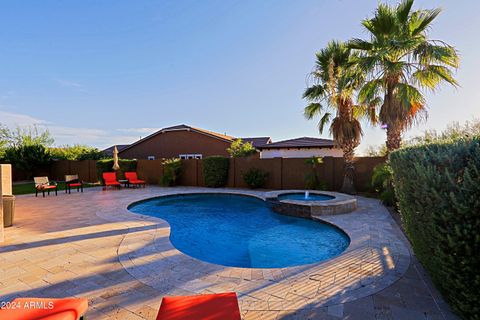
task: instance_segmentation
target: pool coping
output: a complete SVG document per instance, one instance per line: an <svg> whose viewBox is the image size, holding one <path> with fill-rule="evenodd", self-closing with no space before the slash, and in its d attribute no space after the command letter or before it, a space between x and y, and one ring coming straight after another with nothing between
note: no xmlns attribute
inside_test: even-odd
<svg viewBox="0 0 480 320"><path fill-rule="evenodd" d="M118 258L124 269L141 282L158 290L166 295L199 294L232 291L237 292L242 311L253 310L296 310L328 306L355 300L375 293L391 285L404 274L410 263L410 254L403 235L389 215L387 209L375 199L356 197L359 207L353 213L331 216L313 217L340 227L350 238L350 245L342 254L327 261L294 267L266 269L226 267L201 261L186 255L175 248L169 241L170 228L167 222L162 219L130 212L127 208L131 203L160 196L194 193L225 193L252 196L265 200L268 196L268 192L237 189L182 188L154 188L147 194L143 193L117 201L109 208L103 208L95 213L101 218L113 221L123 221L127 225L135 226L141 223L157 226L141 232L127 233L118 248Z"/></svg>

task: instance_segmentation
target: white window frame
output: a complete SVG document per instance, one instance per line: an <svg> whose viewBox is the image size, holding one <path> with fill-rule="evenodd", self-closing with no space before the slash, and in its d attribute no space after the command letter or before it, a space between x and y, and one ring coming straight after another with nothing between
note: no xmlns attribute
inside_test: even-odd
<svg viewBox="0 0 480 320"><path fill-rule="evenodd" d="M151 155L146 158L149 160L155 160L155 156Z"/></svg>
<svg viewBox="0 0 480 320"><path fill-rule="evenodd" d="M202 159L203 157L203 155L201 154L181 154L180 153L179 158L184 160L191 159Z"/></svg>

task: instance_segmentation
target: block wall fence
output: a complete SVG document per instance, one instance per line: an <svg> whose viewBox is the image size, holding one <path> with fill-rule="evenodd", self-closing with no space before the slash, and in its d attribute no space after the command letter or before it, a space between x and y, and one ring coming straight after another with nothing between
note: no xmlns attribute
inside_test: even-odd
<svg viewBox="0 0 480 320"><path fill-rule="evenodd" d="M305 158L286 158L260 159L256 156L246 158L231 158L227 187L236 188L247 188L241 175L250 168L255 167L270 173L265 189L305 189L305 176L312 171ZM52 180L63 180L65 174L78 174L83 181L94 182L98 180L95 160L75 161L62 160L56 161L48 167L35 172L34 176L46 175ZM317 165L317 172L321 180L327 184L329 190L340 190L343 177L343 158L325 157L322 164ZM355 182L358 191L369 191L372 173L375 166L386 161L384 157L359 157L354 160L356 165ZM183 186L204 186L204 182L202 166L202 160L192 159L190 160L182 160L182 174L179 184ZM138 176L150 184L158 184L164 172L162 160L138 160L137 167ZM13 177L15 181L26 180L27 176L22 171L14 170Z"/></svg>

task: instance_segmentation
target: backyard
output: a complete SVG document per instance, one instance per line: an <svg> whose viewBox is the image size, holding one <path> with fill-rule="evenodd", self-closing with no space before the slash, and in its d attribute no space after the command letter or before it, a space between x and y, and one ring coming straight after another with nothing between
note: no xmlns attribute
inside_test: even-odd
<svg viewBox="0 0 480 320"><path fill-rule="evenodd" d="M422 8L422 0L285 2L254 1L117 3L108 0L101 3L66 2L23 5L11 2L0 20L5 26L2 74L10 79L2 82L0 97L0 320L156 319L161 320L370 320L406 320L457 319L480 320L480 123L475 82L479 59L473 42L456 28L467 21L473 31L480 4L445 0L447 18L440 18L440 7ZM183 121L198 122L214 130L187 125Z"/></svg>

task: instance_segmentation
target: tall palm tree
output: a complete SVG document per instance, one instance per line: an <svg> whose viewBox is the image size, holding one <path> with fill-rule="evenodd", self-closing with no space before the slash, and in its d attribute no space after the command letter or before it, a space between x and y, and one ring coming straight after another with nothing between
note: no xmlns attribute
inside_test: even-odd
<svg viewBox="0 0 480 320"><path fill-rule="evenodd" d="M319 130L321 134L325 127L330 123L330 131L336 144L343 150L345 167L345 173L342 188L342 192L351 193L355 192L353 181L354 171L354 156L355 148L359 145L362 133L359 117L369 115L371 119L375 120L374 100L370 101L372 108L365 105L358 105L354 103L354 97L355 91L364 80L361 71L349 66L352 55L352 51L344 43L336 41L330 41L327 46L316 54L316 64L314 70L311 74L313 84L305 90L303 96L309 103L304 109L304 115L308 120L320 115ZM330 113L332 108L336 114Z"/></svg>
<svg viewBox="0 0 480 320"><path fill-rule="evenodd" d="M356 58L355 64L368 75L367 80L359 92L358 100L363 104L381 97L383 101L378 118L387 127L387 150L391 151L400 147L402 133L418 121L426 116L426 102L423 91L428 90L435 90L442 83L458 85L451 72L459 67L459 58L455 48L439 40L431 40L428 34L432 21L441 13L440 9L411 11L414 0L404 0L394 7L384 4L379 4L373 18L364 20L362 24L370 35L370 40L352 39L348 44L349 48L356 49L359 54Z"/></svg>

